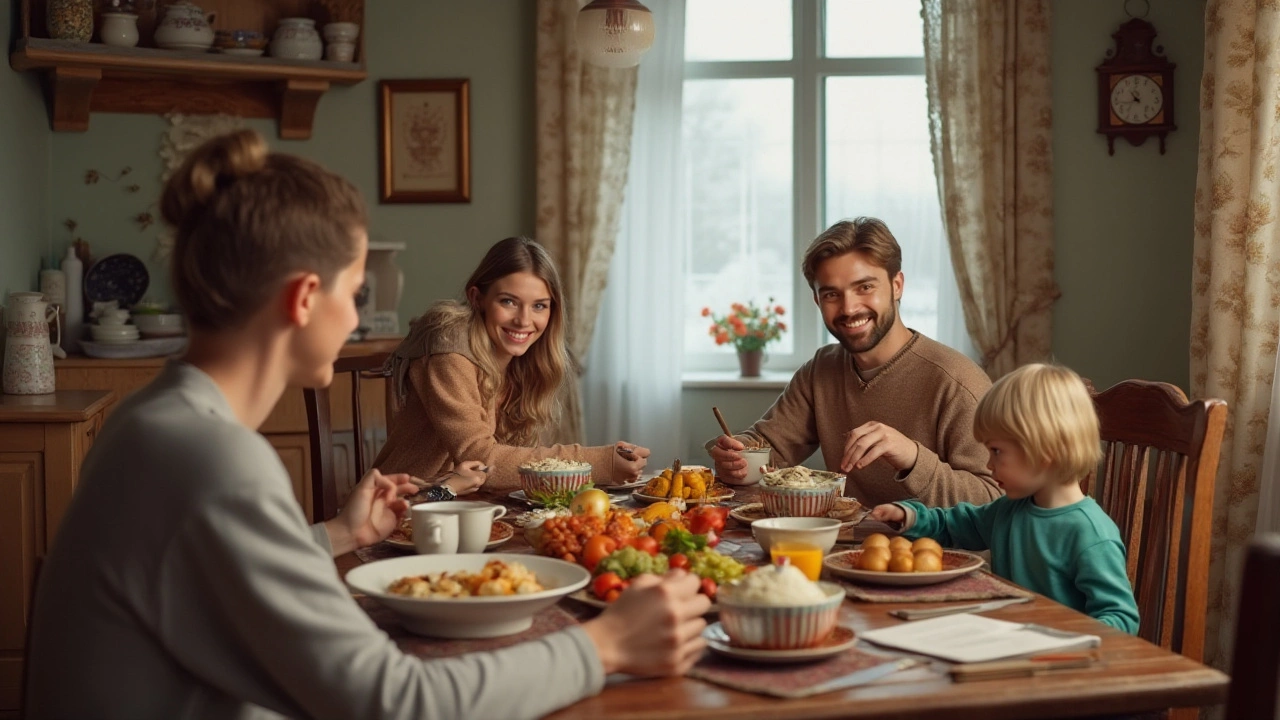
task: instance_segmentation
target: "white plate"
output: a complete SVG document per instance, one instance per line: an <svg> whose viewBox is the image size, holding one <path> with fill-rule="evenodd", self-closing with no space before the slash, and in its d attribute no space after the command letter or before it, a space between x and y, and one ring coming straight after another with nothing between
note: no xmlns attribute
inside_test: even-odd
<svg viewBox="0 0 1280 720"><path fill-rule="evenodd" d="M702 500L685 499L684 502L689 506L694 506L702 504L712 504L730 499L735 496L733 490L726 490ZM672 498L647 495L637 490L631 494L633 499L640 503L651 504L662 501L668 501Z"/></svg>
<svg viewBox="0 0 1280 720"><path fill-rule="evenodd" d="M506 528L504 536L498 539L489 541L486 545L485 551L491 550L506 543L514 537L515 533L515 528L508 523L501 521L494 521L494 525ZM409 540L400 539L393 536L390 536L382 542L401 550L409 552L416 552L416 547L411 539Z"/></svg>
<svg viewBox="0 0 1280 720"><path fill-rule="evenodd" d="M177 354L183 351L187 346L187 337L176 337L174 338L163 338L134 340L123 344L103 343L82 340L80 344L85 354L93 358L116 359L158 357Z"/></svg>
<svg viewBox="0 0 1280 720"><path fill-rule="evenodd" d="M519 633L531 627L534 615L557 602L561 598L584 587L592 577L584 567L556 559L526 554L476 553L448 555L412 555L367 563L351 570L345 577L347 585L354 591L373 598L393 611L407 630L416 634L448 638L489 638ZM489 561L494 559L522 564L534 573L546 590L537 593L496 597L438 598L411 598L387 593L386 588L395 581L406 576L459 571L477 572Z"/></svg>
<svg viewBox="0 0 1280 720"><path fill-rule="evenodd" d="M649 480L656 476L656 474L649 474L641 476L638 480L632 482L610 485L597 485L598 488L611 493L629 491L646 486Z"/></svg>
<svg viewBox="0 0 1280 720"><path fill-rule="evenodd" d="M569 598L591 606L603 609L609 607L610 603L599 599L593 594L589 588L584 588L568 596ZM719 611L719 605L712 603L705 614L717 614Z"/></svg>
<svg viewBox="0 0 1280 720"><path fill-rule="evenodd" d="M864 583L893 586L920 586L941 583L968 574L981 568L985 562L982 558L969 552L947 549L943 550L943 562L944 570L936 572L919 572L903 573L873 571L857 569L856 564L862 550L858 549L831 554L825 557L823 563L824 568L833 574L843 578Z"/></svg>
<svg viewBox="0 0 1280 720"><path fill-rule="evenodd" d="M769 650L744 648L733 646L721 623L717 622L708 625L702 633L712 651L731 658L763 663L792 663L807 662L837 655L851 648L856 643L856 636L853 630L838 625L824 642L817 647L791 650Z"/></svg>
<svg viewBox="0 0 1280 720"><path fill-rule="evenodd" d="M546 507L543 503L530 499L523 490L517 490L508 494L508 497L533 507Z"/></svg>

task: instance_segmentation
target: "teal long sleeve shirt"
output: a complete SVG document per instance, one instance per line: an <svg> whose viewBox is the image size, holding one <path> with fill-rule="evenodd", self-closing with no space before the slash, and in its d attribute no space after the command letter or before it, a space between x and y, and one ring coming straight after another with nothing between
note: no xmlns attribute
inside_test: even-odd
<svg viewBox="0 0 1280 720"><path fill-rule="evenodd" d="M916 522L903 532L908 538L932 537L945 547L991 551L992 572L1125 632L1136 635L1139 627L1139 614L1126 571L1126 550L1115 524L1091 497L1068 506L1049 509L1037 507L1030 498L1014 500L1004 497L979 507L965 503L949 508L928 508L915 500L898 503L914 512Z"/></svg>

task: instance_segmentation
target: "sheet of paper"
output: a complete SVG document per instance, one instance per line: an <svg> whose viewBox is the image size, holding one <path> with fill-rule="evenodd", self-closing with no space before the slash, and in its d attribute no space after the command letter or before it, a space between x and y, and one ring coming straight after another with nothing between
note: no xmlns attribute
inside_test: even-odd
<svg viewBox="0 0 1280 720"><path fill-rule="evenodd" d="M1101 642L1097 636L1064 632L1038 626L1009 622L971 614L956 614L863 632L861 639L885 646L959 663L980 662L1097 646Z"/></svg>

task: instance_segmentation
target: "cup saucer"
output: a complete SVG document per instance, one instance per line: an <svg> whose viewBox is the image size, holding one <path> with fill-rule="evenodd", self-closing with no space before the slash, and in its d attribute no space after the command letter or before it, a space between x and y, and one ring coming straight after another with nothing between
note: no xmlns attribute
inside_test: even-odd
<svg viewBox="0 0 1280 720"><path fill-rule="evenodd" d="M856 641L856 636L853 630L843 626L836 626L828 637L816 647L786 650L772 650L738 647L731 644L729 637L720 622L715 622L708 625L703 632L703 636L712 651L731 658L753 662L766 663L793 663L808 662L835 656L852 647Z"/></svg>

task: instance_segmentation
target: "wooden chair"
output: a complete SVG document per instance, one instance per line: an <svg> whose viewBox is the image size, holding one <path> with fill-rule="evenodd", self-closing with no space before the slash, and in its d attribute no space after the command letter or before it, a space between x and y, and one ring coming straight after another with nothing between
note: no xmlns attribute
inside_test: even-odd
<svg viewBox="0 0 1280 720"><path fill-rule="evenodd" d="M319 522L335 517L339 511L333 436L330 409L330 388L304 389L304 401L308 418L312 472L312 522ZM398 399L388 370L384 370L390 353L384 353L339 358L334 364L334 379L345 373L350 375L352 416L352 427L355 439L353 452L355 476L357 480L368 470L361 407L361 380L384 379L386 386L386 419L388 428L398 408Z"/></svg>
<svg viewBox="0 0 1280 720"><path fill-rule="evenodd" d="M1280 615L1275 611L1280 605L1280 534L1273 533L1256 537L1248 549L1244 567L1239 608L1236 618L1236 633L1226 716L1226 720L1249 720L1280 717L1277 713L1277 685L1280 672Z"/></svg>
<svg viewBox="0 0 1280 720"><path fill-rule="evenodd" d="M1178 387L1164 383L1128 380L1093 395L1100 421L1105 455L1098 474L1086 481L1085 489L1118 525L1128 550L1127 574L1134 589L1141 618L1140 637L1197 661L1203 661L1214 484L1227 414L1226 402L1216 399L1189 401Z"/></svg>

